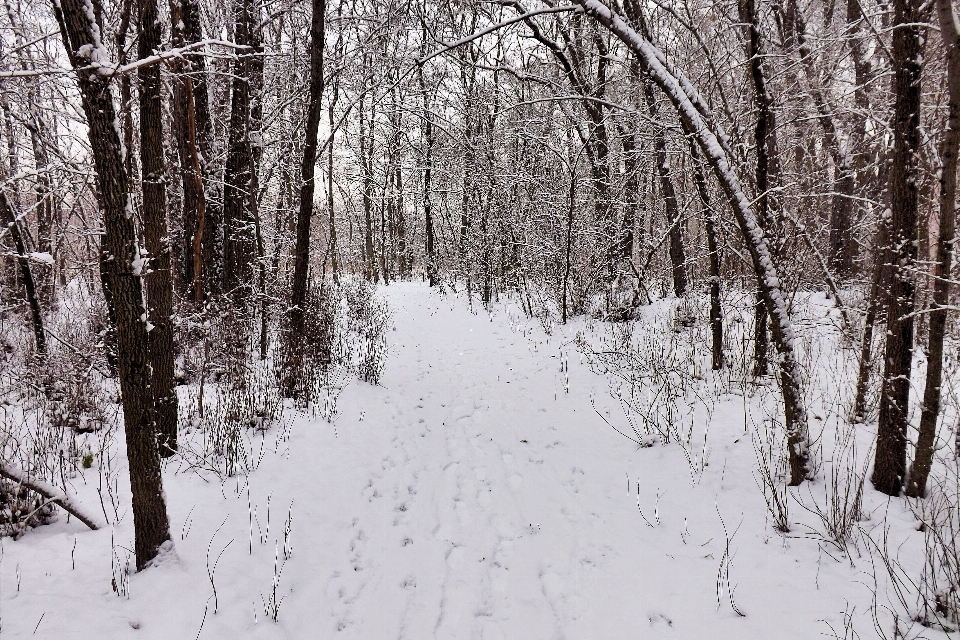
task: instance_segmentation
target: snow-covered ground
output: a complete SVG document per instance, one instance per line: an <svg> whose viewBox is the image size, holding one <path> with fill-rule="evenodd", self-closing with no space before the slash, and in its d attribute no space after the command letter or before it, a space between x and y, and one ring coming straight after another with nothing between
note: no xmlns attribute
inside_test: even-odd
<svg viewBox="0 0 960 640"><path fill-rule="evenodd" d="M609 427L593 408L622 426L622 407L608 395L608 380L590 370L573 344L577 331L604 332L582 320L550 332L505 305L472 314L461 297L441 295L420 284L400 283L381 290L393 314L390 351L381 387L353 381L340 396L334 424L288 410L285 423L254 439L255 472L223 482L171 460L163 476L176 551L154 568L127 578L113 565L125 563L133 536L125 469L120 469L121 522L96 533L72 519L36 529L17 541L4 538L0 570L0 638L360 638L459 639L796 638L843 637L843 613L852 611L861 638L875 634L868 615L876 570L857 557L855 564L799 527L787 538L773 530L756 477L757 455L744 426L750 412L742 395L722 395L712 406L709 428L698 424L690 463L676 443L640 449ZM99 508L97 465L72 481L78 498L92 508ZM896 532L911 530L914 519L894 502L887 515ZM882 519L888 503L869 492L866 509ZM280 603L276 622L267 615L273 592ZM129 597L118 597L110 582L118 576ZM791 518L810 521L810 515L793 504Z"/></svg>

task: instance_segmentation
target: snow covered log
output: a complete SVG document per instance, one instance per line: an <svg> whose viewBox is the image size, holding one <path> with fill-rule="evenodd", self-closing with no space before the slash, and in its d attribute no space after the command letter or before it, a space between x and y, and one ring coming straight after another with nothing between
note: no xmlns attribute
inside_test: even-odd
<svg viewBox="0 0 960 640"><path fill-rule="evenodd" d="M781 379L791 477L790 485L798 485L809 476L808 458L809 436L806 413L803 401L801 373L794 346L795 336L776 270L761 227L733 167L725 135L712 120L701 97L688 80L665 64L665 57L655 46L639 34L626 19L598 0L572 0L589 16L604 26L627 46L637 58L643 71L658 85L676 109L685 129L692 132L726 195L746 241L763 299L771 319L771 332L780 357Z"/></svg>
<svg viewBox="0 0 960 640"><path fill-rule="evenodd" d="M25 487L41 495L49 501L56 503L91 529L96 530L100 528L99 519L88 512L65 492L50 484L32 477L22 470L0 461L0 475Z"/></svg>

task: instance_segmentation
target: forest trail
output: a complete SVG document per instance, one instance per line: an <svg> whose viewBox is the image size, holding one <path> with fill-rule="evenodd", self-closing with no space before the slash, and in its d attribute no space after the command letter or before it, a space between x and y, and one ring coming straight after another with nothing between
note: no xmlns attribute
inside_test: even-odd
<svg viewBox="0 0 960 640"><path fill-rule="evenodd" d="M282 618L301 608L323 628L340 631L339 638L612 638L641 627L634 610L639 595L640 567L635 542L639 533L635 507L624 492L623 465L611 464L617 456L629 456L634 450L600 428L586 393L566 395L560 362L574 347L560 347L561 338L534 340L503 317L492 320L484 310L472 315L462 299L441 297L419 284L398 284L384 289L394 317L390 354L381 389L354 383L339 399L343 412L333 429L319 423L318 448L293 446L292 466L307 469L314 454L322 461L316 488L321 494L309 514L297 507L298 552L317 545L319 566L297 561L292 569L293 589ZM323 597L317 602L308 585L323 582Z"/></svg>

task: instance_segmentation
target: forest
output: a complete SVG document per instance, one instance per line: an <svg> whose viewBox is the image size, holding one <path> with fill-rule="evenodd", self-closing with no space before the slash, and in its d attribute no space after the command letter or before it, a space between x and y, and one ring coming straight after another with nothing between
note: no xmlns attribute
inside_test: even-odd
<svg viewBox="0 0 960 640"><path fill-rule="evenodd" d="M950 0L3 0L0 35L0 637L442 638L936 638L960 633L960 280L954 259L960 131L960 16Z"/></svg>

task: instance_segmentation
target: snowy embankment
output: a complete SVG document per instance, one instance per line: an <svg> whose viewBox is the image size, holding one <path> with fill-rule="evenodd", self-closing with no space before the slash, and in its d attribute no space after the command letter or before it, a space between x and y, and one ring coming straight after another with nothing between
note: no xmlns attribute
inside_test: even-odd
<svg viewBox="0 0 960 640"><path fill-rule="evenodd" d="M710 405L710 418L692 413L693 446L661 445L639 449L604 423L593 404L614 424L625 425L622 409L608 394L608 381L585 365L573 342L578 331L599 336L606 328L579 323L546 334L538 323L504 307L472 314L459 297L443 297L422 285L400 283L381 290L394 316L390 352L381 387L353 381L338 399L339 414L332 424L287 410L284 423L253 439L254 472L220 483L212 474L193 471L174 457L164 474L175 552L162 558L159 567L129 577L122 572L133 537L124 456L117 452L120 523L93 533L74 520L41 527L16 542L5 538L0 566L0 637L85 638L405 638L619 639L624 638L818 638L832 625L843 638L843 611L853 609L862 638L872 633L867 617L873 577L815 540L783 537L773 530L756 480L757 456L745 427L756 399L726 394ZM89 507L99 508L96 468L73 480L76 496ZM913 517L889 514L898 530L909 530ZM871 494L867 510L884 508Z"/></svg>

